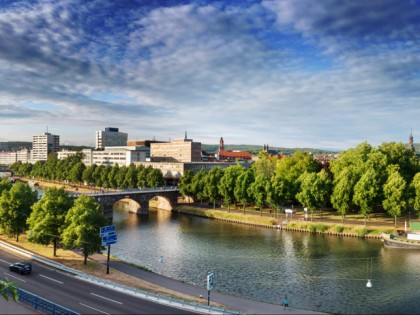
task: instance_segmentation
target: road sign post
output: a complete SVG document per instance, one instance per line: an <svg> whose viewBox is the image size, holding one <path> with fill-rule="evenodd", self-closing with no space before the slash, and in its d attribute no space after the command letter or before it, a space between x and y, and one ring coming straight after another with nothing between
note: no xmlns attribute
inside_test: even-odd
<svg viewBox="0 0 420 315"><path fill-rule="evenodd" d="M212 290L214 285L214 273L209 273L207 276L207 282L208 298L208 307L210 304L210 290Z"/></svg>
<svg viewBox="0 0 420 315"><path fill-rule="evenodd" d="M108 246L107 265L107 269L106 274L109 274L110 254L110 245L113 244L117 243L117 236L116 232L115 225L111 225L109 226L105 226L100 228L100 235L102 239L102 246Z"/></svg>

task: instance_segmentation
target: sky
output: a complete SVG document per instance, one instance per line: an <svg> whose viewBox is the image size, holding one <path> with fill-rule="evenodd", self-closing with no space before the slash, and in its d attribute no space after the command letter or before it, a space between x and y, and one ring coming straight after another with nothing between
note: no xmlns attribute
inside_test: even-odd
<svg viewBox="0 0 420 315"><path fill-rule="evenodd" d="M95 145L95 131L116 126L132 140L141 139L171 140L183 138L186 130L189 138L205 144L217 144L222 136L226 144L267 144L271 147L306 147L343 150L365 141L375 146L390 141L407 143L412 128L414 142L420 142L420 0L378 0L360 1L332 0L260 1L256 0L226 1L69 0L55 1L43 0L17 1L0 0L0 141L32 141L32 136L47 132L60 135L60 144Z"/></svg>

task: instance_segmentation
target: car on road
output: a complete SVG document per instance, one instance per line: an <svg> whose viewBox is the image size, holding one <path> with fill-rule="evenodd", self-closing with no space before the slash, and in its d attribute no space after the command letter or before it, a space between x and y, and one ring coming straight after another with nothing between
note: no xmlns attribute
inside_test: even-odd
<svg viewBox="0 0 420 315"><path fill-rule="evenodd" d="M27 262L17 262L10 265L9 266L9 270L15 272L22 274L30 274L32 270L32 266L31 263Z"/></svg>

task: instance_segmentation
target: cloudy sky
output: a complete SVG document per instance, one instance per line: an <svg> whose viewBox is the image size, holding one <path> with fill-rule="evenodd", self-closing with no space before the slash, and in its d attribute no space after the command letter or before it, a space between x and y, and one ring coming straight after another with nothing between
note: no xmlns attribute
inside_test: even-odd
<svg viewBox="0 0 420 315"><path fill-rule="evenodd" d="M412 127L415 142L420 142L420 0L378 0L360 1L330 0L266 1L262 0L220 1L76 0L0 1L0 141L31 141L33 136L47 131L60 135L61 144L94 145L95 131L110 127L118 127L129 134L129 139L182 139L186 128L189 138L208 144L216 144L223 135L226 144L268 144L272 146L346 149L366 140L373 145L391 141L407 142Z"/></svg>

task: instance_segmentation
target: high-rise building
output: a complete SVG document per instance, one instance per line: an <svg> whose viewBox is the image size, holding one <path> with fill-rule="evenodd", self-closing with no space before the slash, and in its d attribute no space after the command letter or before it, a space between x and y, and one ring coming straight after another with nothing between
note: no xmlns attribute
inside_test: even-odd
<svg viewBox="0 0 420 315"><path fill-rule="evenodd" d="M127 133L119 132L118 128L107 127L104 131L96 131L96 149L104 149L105 147L118 146L126 146L127 144L128 135Z"/></svg>
<svg viewBox="0 0 420 315"><path fill-rule="evenodd" d="M58 152L59 148L59 135L53 135L47 132L42 135L37 136L33 136L32 149L31 154L31 158L32 162L41 161L46 161L50 153L54 152Z"/></svg>

